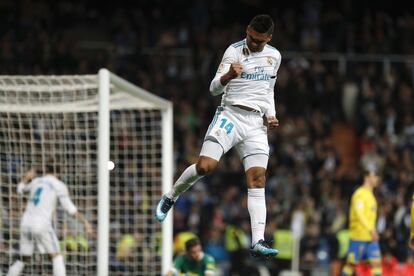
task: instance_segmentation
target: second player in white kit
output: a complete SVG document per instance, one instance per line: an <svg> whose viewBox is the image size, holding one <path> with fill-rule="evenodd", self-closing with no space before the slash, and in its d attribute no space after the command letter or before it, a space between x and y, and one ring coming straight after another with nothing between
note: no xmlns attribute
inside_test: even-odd
<svg viewBox="0 0 414 276"><path fill-rule="evenodd" d="M222 94L222 100L207 131L198 161L186 169L176 182L171 190L162 197L157 207L156 218L160 221L164 220L169 210L180 195L190 187L203 176L216 168L222 155L234 146L238 152L245 170L248 189L248 198L247 203L251 221L252 239L251 251L253 255L267 257L277 255L278 251L267 245L264 240L264 234L266 221L265 184L265 176L269 155L269 149L267 135L267 130L279 126L275 115L274 90L277 72L281 62L281 56L278 50L266 44L271 40L274 27L273 21L269 15L258 15L253 18L246 29L246 38L229 46L225 52L216 74L210 85L210 91L213 96Z"/></svg>
<svg viewBox="0 0 414 276"><path fill-rule="evenodd" d="M78 210L71 200L66 185L50 172L43 176L32 179L36 173L32 170L25 174L23 181L18 184L17 190L18 194L29 193L29 197L26 209L22 218L20 228L20 255L22 258L14 263L9 270L8 275L12 276L19 275L24 268L25 259L33 254L36 246L41 254L49 254L53 260L53 274L60 276L66 274L63 257L60 250L58 240L52 224L52 218L58 202L68 213L84 223L85 229L88 234L93 234L92 228L88 222Z"/></svg>
<svg viewBox="0 0 414 276"><path fill-rule="evenodd" d="M52 225L52 216L56 208L57 200L70 215L74 215L77 211L77 209L69 197L68 190L65 184L52 175L46 175L41 177L36 178L28 184L19 183L18 188L18 193L29 192L30 194L28 203L24 214L21 221L21 238L20 249L21 255L29 255L33 254L34 246L36 240L40 253L51 253L60 252L58 241Z"/></svg>

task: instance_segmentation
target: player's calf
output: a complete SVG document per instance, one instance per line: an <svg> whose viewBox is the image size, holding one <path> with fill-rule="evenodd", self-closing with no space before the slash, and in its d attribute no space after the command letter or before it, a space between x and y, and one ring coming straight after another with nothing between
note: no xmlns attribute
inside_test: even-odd
<svg viewBox="0 0 414 276"><path fill-rule="evenodd" d="M53 271L54 275L59 276L66 276L66 268L64 263L64 259L61 253L53 253L49 255L52 259L53 265Z"/></svg>
<svg viewBox="0 0 414 276"><path fill-rule="evenodd" d="M21 274L24 269L26 263L29 263L31 259L31 256L21 256L20 259L15 261L9 269L7 276L17 276Z"/></svg>

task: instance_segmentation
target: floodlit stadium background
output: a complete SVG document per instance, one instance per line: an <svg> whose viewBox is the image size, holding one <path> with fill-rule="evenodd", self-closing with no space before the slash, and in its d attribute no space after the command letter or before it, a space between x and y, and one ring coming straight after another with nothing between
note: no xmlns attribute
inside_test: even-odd
<svg viewBox="0 0 414 276"><path fill-rule="evenodd" d="M346 228L348 204L351 193L361 181L360 164L374 160L380 165L383 183L376 193L379 205L377 226L383 255L392 256L395 263L404 266L412 255L407 246L409 231L409 206L414 187L414 14L402 6L394 7L387 1L380 1L373 6L355 1L290 1L286 3L262 0L228 1L215 0L207 1L138 1L133 4L74 1L5 1L0 2L0 75L73 74L92 74L105 67L133 83L174 102L174 145L175 175L196 160L204 134L219 102L209 94L208 88L224 50L229 44L244 38L244 28L254 14L267 13L273 16L276 26L271 44L280 50L283 58L276 85L276 108L281 127L269 136L271 151L267 179L267 238L276 242L288 238L293 224L303 230L300 246L300 269L306 273L336 273L340 268L346 249ZM221 271L254 275L258 265L265 266L273 276L291 265L292 250L275 245L283 251L278 259L259 263L247 257L246 250L250 233L244 174L236 152L229 152L222 160L218 171L205 178L179 199L174 208L174 226L176 253L182 248L181 239L188 230L200 237L206 251L214 256ZM137 208L147 208L139 194L128 194L128 200L136 200ZM111 253L111 266L121 266L115 247ZM112 221L112 227L121 227L130 220L124 216L123 221ZM4 235L0 240L0 255L6 251ZM229 234L237 227L237 236ZM2 226L9 223L2 218Z"/></svg>

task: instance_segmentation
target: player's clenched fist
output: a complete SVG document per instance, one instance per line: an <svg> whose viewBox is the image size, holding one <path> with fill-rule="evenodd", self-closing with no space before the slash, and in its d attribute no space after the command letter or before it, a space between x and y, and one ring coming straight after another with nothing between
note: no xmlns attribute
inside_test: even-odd
<svg viewBox="0 0 414 276"><path fill-rule="evenodd" d="M228 73L230 78L233 78L231 79L238 77L241 73L242 69L242 65L239 63L232 63L229 69Z"/></svg>
<svg viewBox="0 0 414 276"><path fill-rule="evenodd" d="M220 78L220 84L224 86L228 84L230 80L231 80L237 77L241 74L242 69L242 65L239 63L232 63L230 66L229 71Z"/></svg>
<svg viewBox="0 0 414 276"><path fill-rule="evenodd" d="M270 116L268 117L264 117L264 125L265 125L270 129L277 128L275 127L279 126L279 122L277 118L274 116Z"/></svg>

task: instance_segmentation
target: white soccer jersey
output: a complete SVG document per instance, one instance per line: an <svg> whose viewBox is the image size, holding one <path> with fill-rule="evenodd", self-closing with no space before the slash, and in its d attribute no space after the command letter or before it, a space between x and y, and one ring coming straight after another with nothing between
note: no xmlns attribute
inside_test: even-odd
<svg viewBox="0 0 414 276"><path fill-rule="evenodd" d="M246 39L245 39L229 46L225 52L216 74L210 85L210 90L213 95L217 95L224 93L222 97L222 105L240 105L247 106L260 111L267 116L275 116L274 91L274 87L276 80L278 71L281 61L281 56L278 50L267 44L261 52L250 52L246 44ZM242 71L239 77L233 79L223 88L220 82L221 76L227 73L232 63L240 63L242 66Z"/></svg>
<svg viewBox="0 0 414 276"><path fill-rule="evenodd" d="M33 179L29 184L25 185L21 182L18 186L18 193L30 192L30 197L28 201L26 209L22 219L22 226L27 225L36 225L39 227L51 225L51 220L56 208L58 198L62 206L71 216L77 212L77 208L70 199L67 187L64 183L52 175L46 175L44 176Z"/></svg>

